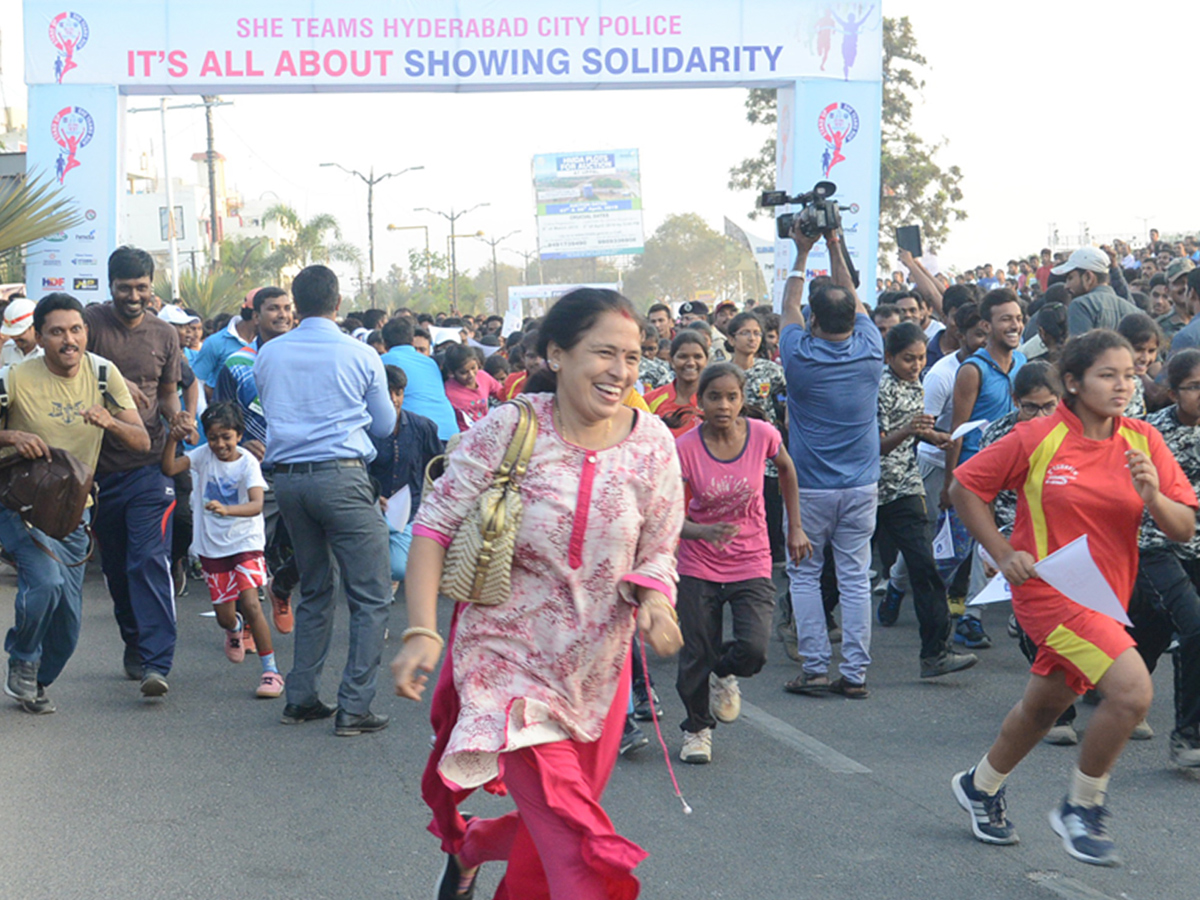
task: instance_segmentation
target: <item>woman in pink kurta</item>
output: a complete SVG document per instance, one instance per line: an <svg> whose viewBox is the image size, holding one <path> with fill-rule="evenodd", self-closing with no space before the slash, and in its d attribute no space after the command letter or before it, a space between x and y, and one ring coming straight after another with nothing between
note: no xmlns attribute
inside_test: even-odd
<svg viewBox="0 0 1200 900"><path fill-rule="evenodd" d="M683 517L680 473L672 436L656 417L625 408L621 400L636 381L641 337L628 301L612 292L583 289L567 295L547 314L540 337L552 393L530 393L539 428L530 465L520 487L524 511L516 542L510 601L496 607L460 605L451 628L451 648L435 690L432 715L437 740L422 788L448 861L440 898L472 896L474 869L485 860L509 860L499 898L635 898L640 885L631 872L645 853L616 833L598 801L616 758L627 702L631 638L637 626L658 652L677 652L681 643L673 614L676 548ZM399 694L419 698L424 678L414 670L432 671L440 648L424 630L436 624L433 603L446 545L493 477L517 424L518 409L505 404L467 431L417 517L407 584L411 628L394 666ZM465 824L455 807L467 794L502 777L517 806L516 814Z"/></svg>

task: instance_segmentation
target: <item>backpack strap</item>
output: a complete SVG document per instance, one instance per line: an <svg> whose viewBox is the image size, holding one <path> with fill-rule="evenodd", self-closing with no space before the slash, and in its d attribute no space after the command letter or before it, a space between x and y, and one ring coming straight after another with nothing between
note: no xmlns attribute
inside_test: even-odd
<svg viewBox="0 0 1200 900"><path fill-rule="evenodd" d="M122 408L108 390L109 364L107 360L103 360L89 351L88 355L97 379L98 388L104 402L116 412Z"/></svg>
<svg viewBox="0 0 1200 900"><path fill-rule="evenodd" d="M8 366L5 366L0 369L0 425L6 428L8 417L9 397L7 385Z"/></svg>

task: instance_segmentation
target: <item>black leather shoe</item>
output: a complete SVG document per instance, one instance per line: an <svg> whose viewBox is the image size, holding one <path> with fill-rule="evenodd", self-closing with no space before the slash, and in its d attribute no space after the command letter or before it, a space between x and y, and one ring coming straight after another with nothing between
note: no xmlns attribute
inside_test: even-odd
<svg viewBox="0 0 1200 900"><path fill-rule="evenodd" d="M280 721L283 724L291 725L328 718L336 712L336 707L327 705L318 700L306 705L286 704Z"/></svg>
<svg viewBox="0 0 1200 900"><path fill-rule="evenodd" d="M339 708L335 721L335 736L355 736L365 733L379 732L389 725L389 717L385 715L377 715L370 712L358 715L351 714Z"/></svg>

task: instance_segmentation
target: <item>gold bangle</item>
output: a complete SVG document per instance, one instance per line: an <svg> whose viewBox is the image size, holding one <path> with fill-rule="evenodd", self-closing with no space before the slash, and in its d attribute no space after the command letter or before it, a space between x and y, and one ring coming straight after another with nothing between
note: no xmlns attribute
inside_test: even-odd
<svg viewBox="0 0 1200 900"><path fill-rule="evenodd" d="M640 605L649 607L656 606L660 606L666 609L672 617L675 623L678 624L678 615L674 607L661 595L657 595L642 602Z"/></svg>
<svg viewBox="0 0 1200 900"><path fill-rule="evenodd" d="M445 641L439 633L432 629L421 627L411 627L402 632L401 637L402 643L406 643L411 637L420 636L428 637L437 641L441 647L445 647Z"/></svg>

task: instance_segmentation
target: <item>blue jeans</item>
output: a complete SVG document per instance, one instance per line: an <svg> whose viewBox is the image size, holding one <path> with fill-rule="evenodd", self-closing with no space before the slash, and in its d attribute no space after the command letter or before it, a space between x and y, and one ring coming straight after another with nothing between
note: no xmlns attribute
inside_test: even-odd
<svg viewBox="0 0 1200 900"><path fill-rule="evenodd" d="M15 623L6 636L5 649L10 656L23 661L39 663L37 682L45 687L54 682L75 650L80 633L82 594L85 565L69 565L82 562L87 552L88 544L86 525L91 511L85 511L84 519L74 532L61 540L56 540L35 529L28 528L17 513L7 508L0 507L0 543L16 558L18 569L18 585L15 600ZM58 556L58 561L52 558L35 544L35 540Z"/></svg>
<svg viewBox="0 0 1200 900"><path fill-rule="evenodd" d="M176 615L170 566L173 535L173 514L176 501L173 479L162 474L159 464L151 465L98 477L99 499L96 514L96 531L102 552L102 566L122 638L128 648L136 648L140 655L142 666L165 675L171 671L176 641Z"/></svg>
<svg viewBox="0 0 1200 900"><path fill-rule="evenodd" d="M826 545L832 546L842 609L842 629L843 633L841 675L850 683L863 684L870 661L871 615L870 577L871 539L876 525L877 485L871 485L841 490L800 489L799 496L802 525L812 544L813 553L798 563L789 559L787 566L798 639L798 651L804 659L804 671L812 675L826 675L832 660L832 647L829 639L820 583Z"/></svg>
<svg viewBox="0 0 1200 900"><path fill-rule="evenodd" d="M412 522L410 521L402 532L388 524L391 577L393 581L404 581L406 574L408 557L412 539Z"/></svg>
<svg viewBox="0 0 1200 900"><path fill-rule="evenodd" d="M377 503L366 468L359 466L339 466L289 472L275 470L274 483L279 508L292 540L300 576L300 599L294 602L295 621L293 667L285 679L288 704L307 705L319 700L319 680L328 654L333 628L333 577L335 560L350 610L349 652L338 694L338 707L354 716L367 713L374 696L391 600L389 570L388 530Z"/></svg>

